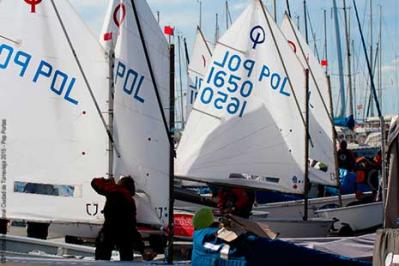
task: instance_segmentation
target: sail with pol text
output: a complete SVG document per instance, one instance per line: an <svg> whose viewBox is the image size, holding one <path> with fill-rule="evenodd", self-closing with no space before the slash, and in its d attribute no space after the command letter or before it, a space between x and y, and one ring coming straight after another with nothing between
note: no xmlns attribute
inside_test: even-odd
<svg viewBox="0 0 399 266"><path fill-rule="evenodd" d="M58 222L101 223L103 218L101 212L105 200L92 190L90 182L93 177L107 175L108 139L105 122L107 118L108 78L108 65L104 51L99 43L66 0L28 1L2 0L0 4L0 96L1 148L2 197L1 202L3 207L2 218L47 222Z"/></svg>
<svg viewBox="0 0 399 266"><path fill-rule="evenodd" d="M333 140L333 125L329 108L331 104L330 101L328 80L321 65L301 34L290 19L288 15L285 14L281 27L283 33L292 49L304 67L309 69L309 109L315 119L309 122L310 146L311 167L309 169L310 173L309 177L311 182L327 185L337 186L336 171L336 165L334 153L335 147Z"/></svg>
<svg viewBox="0 0 399 266"><path fill-rule="evenodd" d="M114 53L113 71L114 89L113 97L114 101L114 111L113 132L115 140L115 147L120 156L114 156L114 164L113 171L115 177L130 175L135 179L137 193L136 200L138 208L138 222L146 224L161 225L166 225L168 221L169 189L169 152L168 125L169 117L164 115L169 113L168 109L169 103L169 61L168 44L146 1L114 0L110 2L101 37L101 42L109 54ZM158 102L156 92L157 90L160 97Z"/></svg>
<svg viewBox="0 0 399 266"><path fill-rule="evenodd" d="M193 49L190 62L188 66L188 82L187 101L187 108L186 113L188 118L191 111L193 105L197 96L205 75L207 68L211 61L213 47L207 42L200 28L197 26L197 31Z"/></svg>
<svg viewBox="0 0 399 266"><path fill-rule="evenodd" d="M227 183L257 188L269 189L300 194L304 192L304 169L305 129L301 112L304 108L305 76L303 68L271 17L259 1L251 1L251 3L224 35L220 39L215 48L212 59L195 103L177 152L176 175L209 182ZM228 177L233 173L243 173L257 177L253 179L241 180Z"/></svg>

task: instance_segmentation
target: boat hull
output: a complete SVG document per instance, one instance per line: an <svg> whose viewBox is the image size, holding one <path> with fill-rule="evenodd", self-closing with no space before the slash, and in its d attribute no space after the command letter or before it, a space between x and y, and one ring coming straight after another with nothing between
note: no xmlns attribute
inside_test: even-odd
<svg viewBox="0 0 399 266"><path fill-rule="evenodd" d="M329 219L338 219L334 224L335 229L339 229L346 225L348 225L352 231L357 231L369 229L381 225L383 221L383 206L382 202L375 202L371 203L339 208L335 208L319 210L314 213L319 217Z"/></svg>
<svg viewBox="0 0 399 266"><path fill-rule="evenodd" d="M334 222L333 220L319 219L310 219L306 221L302 220L294 219L272 219L269 218L265 219L252 219L255 221L267 224L272 231L278 234L279 238L298 238L321 237L327 237Z"/></svg>
<svg viewBox="0 0 399 266"><path fill-rule="evenodd" d="M304 215L304 200L294 200L296 201L291 201L272 203L261 205L254 207L254 210L264 211L269 212L269 218L299 219L301 219ZM308 217L317 217L314 212L322 208L329 206L339 206L338 196L330 196L332 197L313 198L309 200ZM342 195L342 201L344 206L352 202L356 201L354 193L349 195Z"/></svg>

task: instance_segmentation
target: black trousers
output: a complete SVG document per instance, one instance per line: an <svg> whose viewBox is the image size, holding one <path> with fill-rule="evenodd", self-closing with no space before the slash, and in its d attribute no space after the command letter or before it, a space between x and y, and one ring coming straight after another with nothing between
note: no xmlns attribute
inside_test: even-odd
<svg viewBox="0 0 399 266"><path fill-rule="evenodd" d="M96 240L95 244L96 248L95 253L95 260L111 260L112 251L115 247L119 250L120 256L120 261L132 261L134 257L133 256L133 250L134 246L133 243L133 239L131 238L131 234L124 232L125 233L114 230L111 230L106 228L102 228Z"/></svg>

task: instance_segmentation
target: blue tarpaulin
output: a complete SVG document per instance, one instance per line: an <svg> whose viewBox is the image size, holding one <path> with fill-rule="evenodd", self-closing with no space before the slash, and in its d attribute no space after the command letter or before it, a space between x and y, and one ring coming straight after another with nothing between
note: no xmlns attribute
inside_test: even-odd
<svg viewBox="0 0 399 266"><path fill-rule="evenodd" d="M336 118L334 118L334 122L335 126L339 126L348 128L352 130L353 130L355 125L355 121L353 115L349 115L351 116L340 118L342 117Z"/></svg>
<svg viewBox="0 0 399 266"><path fill-rule="evenodd" d="M210 265L217 266L221 265L232 266L268 265L279 266L309 266L313 265L322 266L368 266L372 263L352 259L302 247L282 240L271 240L254 236L249 234L243 235L229 244L229 248L224 248L227 244L216 237L217 228L206 228L194 232L193 241L192 266L202 266ZM222 252L227 250L228 252Z"/></svg>

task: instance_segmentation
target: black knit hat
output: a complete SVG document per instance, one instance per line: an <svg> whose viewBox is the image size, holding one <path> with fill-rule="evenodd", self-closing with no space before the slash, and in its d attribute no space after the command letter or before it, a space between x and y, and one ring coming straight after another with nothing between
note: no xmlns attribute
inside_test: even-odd
<svg viewBox="0 0 399 266"><path fill-rule="evenodd" d="M122 176L118 183L122 186L126 188L130 192L132 196L135 194L135 186L134 179L130 176L124 176L123 178Z"/></svg>

